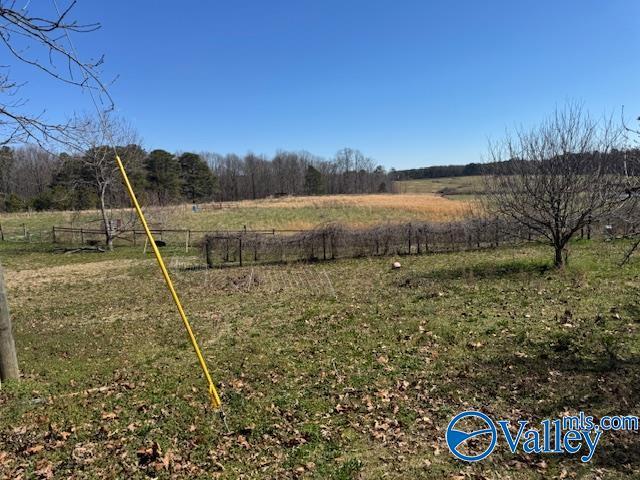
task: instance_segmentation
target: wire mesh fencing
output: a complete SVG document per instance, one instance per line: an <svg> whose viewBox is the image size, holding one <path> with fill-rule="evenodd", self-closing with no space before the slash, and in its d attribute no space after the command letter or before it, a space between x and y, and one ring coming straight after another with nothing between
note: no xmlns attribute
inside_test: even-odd
<svg viewBox="0 0 640 480"><path fill-rule="evenodd" d="M363 228L354 228L336 224L327 225L311 230L295 232L273 231L268 233L260 232L213 232L207 235L203 243L203 254L208 267L265 263L282 263L292 261L323 261L331 259L431 253L485 248L520 241L519 232L514 231L514 226L504 220L479 218L470 220L444 223L413 222L402 224L386 224Z"/></svg>

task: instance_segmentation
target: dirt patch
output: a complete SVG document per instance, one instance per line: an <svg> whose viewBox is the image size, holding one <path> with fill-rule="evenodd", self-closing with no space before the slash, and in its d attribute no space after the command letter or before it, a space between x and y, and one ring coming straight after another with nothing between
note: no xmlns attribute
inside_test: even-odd
<svg viewBox="0 0 640 480"><path fill-rule="evenodd" d="M91 278L102 277L107 273L111 276L115 274L122 273L131 267L151 262L151 260L143 259L145 260L109 260L105 261L55 266L17 271L7 271L6 276L7 285L9 289L21 289L28 288L30 289L56 282L63 282L67 283L84 282Z"/></svg>

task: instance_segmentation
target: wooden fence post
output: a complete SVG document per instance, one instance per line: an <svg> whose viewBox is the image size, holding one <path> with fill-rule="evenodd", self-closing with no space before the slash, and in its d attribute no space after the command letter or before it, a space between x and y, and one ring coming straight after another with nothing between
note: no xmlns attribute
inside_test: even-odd
<svg viewBox="0 0 640 480"><path fill-rule="evenodd" d="M205 252L207 267L210 268L214 268L213 251L213 239L206 239L204 244L205 246Z"/></svg>
<svg viewBox="0 0 640 480"><path fill-rule="evenodd" d="M243 238L239 237L239 264L242 268L243 265L242 256L242 239Z"/></svg>
<svg viewBox="0 0 640 480"><path fill-rule="evenodd" d="M0 239L1 241L5 241L4 234L4 232L2 228L2 226L0 223Z"/></svg>
<svg viewBox="0 0 640 480"><path fill-rule="evenodd" d="M82 227L80 230L81 243L83 246L85 242L84 241L84 231Z"/></svg>
<svg viewBox="0 0 640 480"><path fill-rule="evenodd" d="M322 235L322 242L323 256L323 260L326 260L326 234L323 230Z"/></svg>
<svg viewBox="0 0 640 480"><path fill-rule="evenodd" d="M15 344L13 337L11 321L2 266L0 264L0 381L5 381L11 379L19 379L19 372Z"/></svg>
<svg viewBox="0 0 640 480"><path fill-rule="evenodd" d="M55 226L52 226L52 243L56 244L56 235Z"/></svg>

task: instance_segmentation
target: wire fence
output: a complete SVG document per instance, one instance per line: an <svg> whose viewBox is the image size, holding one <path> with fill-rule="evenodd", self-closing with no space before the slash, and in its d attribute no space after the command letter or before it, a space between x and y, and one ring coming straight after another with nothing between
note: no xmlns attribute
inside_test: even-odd
<svg viewBox="0 0 640 480"><path fill-rule="evenodd" d="M50 243L52 240L52 234L50 229L36 229L29 227L25 224L22 224L16 227L7 227L0 224L0 241L5 242Z"/></svg>
<svg viewBox="0 0 640 480"><path fill-rule="evenodd" d="M501 220L475 219L474 220L442 223L430 223L414 222L403 224L387 224L364 228L352 228L337 224L326 225L315 229L295 232L272 231L268 233L248 231L234 232L214 232L207 235L203 247L203 253L208 267L254 263L274 263L294 261L319 261L336 259L392 255L404 255L441 252L492 247L516 241L512 226Z"/></svg>
<svg viewBox="0 0 640 480"><path fill-rule="evenodd" d="M476 217L454 222L430 222L390 223L361 228L354 228L338 224L329 224L310 230L276 229L251 230L247 229L217 231L181 228L152 228L151 232L158 245L176 250L201 252L203 259L209 267L295 261L316 261L344 258L432 253L495 247L506 244L537 240L539 235L515 223L500 219ZM99 246L105 243L105 229L99 228L54 226L49 229L34 229L25 224L8 228L0 223L0 241L13 242L53 243L63 246ZM607 238L630 236L640 231L640 219L626 212L595 223L590 223L577 233L579 238L591 238L597 236ZM139 247L146 252L148 246L146 234L141 228L113 229L114 245Z"/></svg>

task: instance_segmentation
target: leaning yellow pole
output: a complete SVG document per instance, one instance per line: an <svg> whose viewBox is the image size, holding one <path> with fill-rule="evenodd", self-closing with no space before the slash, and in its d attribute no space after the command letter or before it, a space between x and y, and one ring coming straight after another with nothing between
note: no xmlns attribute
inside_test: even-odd
<svg viewBox="0 0 640 480"><path fill-rule="evenodd" d="M180 316L186 329L202 370L207 381L211 402L216 409L221 407L221 402L217 390L209 372L204 358L202 354L188 319L185 313L178 295L175 289L161 254L157 246L154 238L149 228L145 218L120 157L116 153L115 158L130 198L146 234L160 268L168 289L176 306Z"/></svg>

